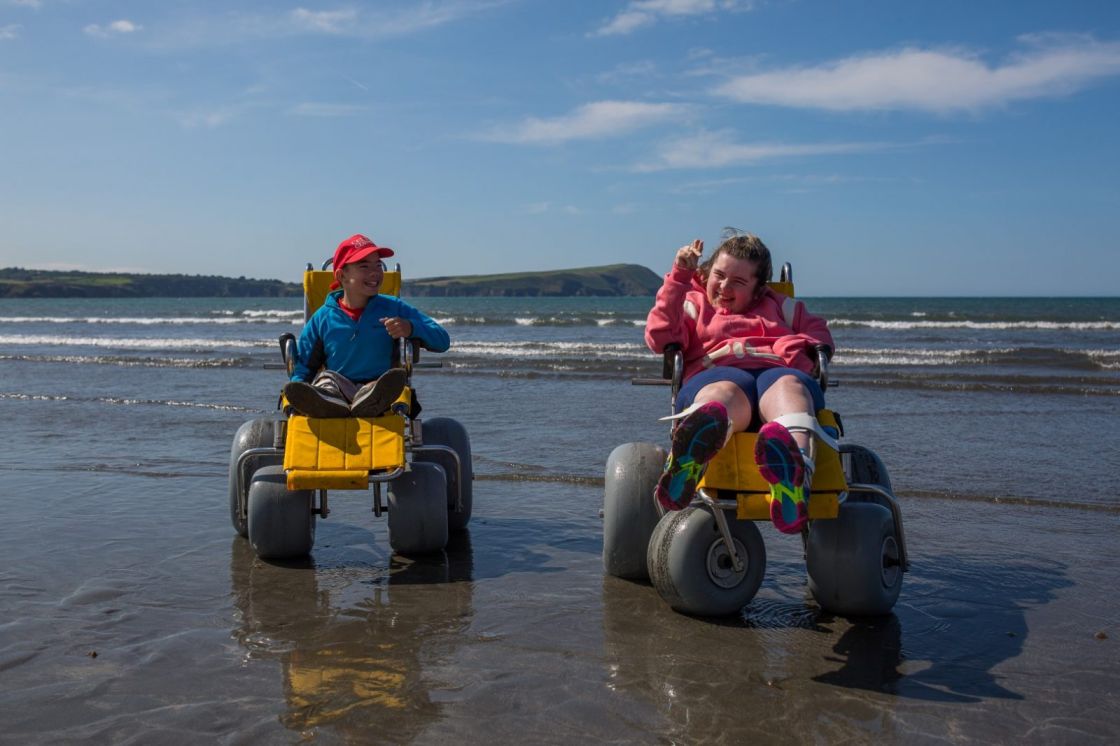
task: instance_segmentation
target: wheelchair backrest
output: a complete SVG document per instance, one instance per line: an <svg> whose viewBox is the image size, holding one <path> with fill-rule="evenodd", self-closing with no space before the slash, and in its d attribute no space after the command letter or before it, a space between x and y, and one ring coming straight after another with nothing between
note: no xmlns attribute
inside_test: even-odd
<svg viewBox="0 0 1120 746"><path fill-rule="evenodd" d="M795 297L793 282L775 281L767 282L767 286L779 293L787 297Z"/></svg>
<svg viewBox="0 0 1120 746"><path fill-rule="evenodd" d="M330 290L330 286L334 279L333 270L306 270L303 277L304 305L305 320L309 318L324 302ZM379 294L386 295L399 296L401 287L401 273L399 269L391 271L386 270Z"/></svg>

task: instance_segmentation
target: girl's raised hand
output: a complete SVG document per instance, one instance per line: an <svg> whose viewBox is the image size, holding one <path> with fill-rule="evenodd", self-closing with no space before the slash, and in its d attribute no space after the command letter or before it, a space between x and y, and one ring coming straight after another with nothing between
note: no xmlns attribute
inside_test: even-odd
<svg viewBox="0 0 1120 746"><path fill-rule="evenodd" d="M690 244L679 249L676 255L675 262L676 266L685 269L696 270L701 256L703 252L703 240L696 239Z"/></svg>

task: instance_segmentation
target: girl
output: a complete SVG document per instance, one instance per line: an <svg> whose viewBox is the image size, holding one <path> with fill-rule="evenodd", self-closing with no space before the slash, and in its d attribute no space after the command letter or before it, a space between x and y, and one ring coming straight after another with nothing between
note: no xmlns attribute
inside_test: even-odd
<svg viewBox="0 0 1120 746"><path fill-rule="evenodd" d="M679 510L690 503L708 463L733 434L761 424L755 457L764 478L771 483L771 517L778 529L788 533L798 533L807 522L809 486L814 465L811 452L813 432L822 433L814 415L824 404L823 392L813 376L815 347L823 344L829 357L834 345L825 320L808 313L803 304L766 287L773 273L770 252L760 239L751 234L735 234L725 240L710 259L698 266L704 243L698 239L680 249L648 315L645 338L650 349L660 354L670 343L680 344L684 358L684 379L677 401L677 415L669 457L654 493L664 509Z"/></svg>

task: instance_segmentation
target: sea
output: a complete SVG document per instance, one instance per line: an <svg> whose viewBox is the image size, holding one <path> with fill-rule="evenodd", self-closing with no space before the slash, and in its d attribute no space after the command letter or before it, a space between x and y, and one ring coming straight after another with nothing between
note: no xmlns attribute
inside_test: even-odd
<svg viewBox="0 0 1120 746"><path fill-rule="evenodd" d="M282 382L278 337L302 328L301 299L0 299L0 506L0 733L22 742L382 742L389 743L606 741L620 743L907 741L1116 742L1120 717L1107 703L1120 689L1116 538L1120 515L1120 298L804 298L810 311L827 319L837 344L826 399L842 418L845 438L880 454L903 508L912 565L894 615L871 623L827 617L808 602L799 544L770 530L768 576L758 597L733 621L696 620L671 612L649 586L604 577L600 561L603 470L612 448L630 441L668 441L669 388L633 382L659 376L661 362L642 342L651 297L618 298L418 298L411 301L447 328L453 344L446 354L424 354L413 378L425 415L461 419L470 434L476 480L472 527L435 561L414 562L393 556L366 494L335 493L310 559L292 564L260 562L229 524L226 479L230 441L242 421L275 413Z"/></svg>
<svg viewBox="0 0 1120 746"><path fill-rule="evenodd" d="M808 308L829 320L837 345L827 403L841 414L850 438L881 452L898 490L908 494L993 497L1116 506L1114 482L1102 475L1116 473L1120 390L1120 298L809 298ZM661 362L643 343L643 327L653 298L617 298L427 298L413 301L448 329L454 342L449 353L426 355L417 379L422 402L438 397L442 415L463 417L478 410L516 424L504 431L517 437L474 438L479 477L545 478L561 482L599 478L613 444L593 435L610 431L627 440L665 441L663 401L668 389L634 387L632 380L659 376ZM299 333L304 318L299 299L155 299L0 300L0 402L27 411L65 411L69 417L97 419L109 412L175 421L184 408L231 413L231 421L272 411L282 378L277 340L283 332ZM557 409L577 415L569 431L556 434ZM590 389L605 406L580 408ZM535 432L523 441L522 427Z"/></svg>

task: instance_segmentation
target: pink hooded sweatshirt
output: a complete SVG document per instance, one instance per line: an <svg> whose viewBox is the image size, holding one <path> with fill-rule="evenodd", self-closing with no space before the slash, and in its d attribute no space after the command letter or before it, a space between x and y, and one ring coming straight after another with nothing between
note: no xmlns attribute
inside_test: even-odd
<svg viewBox="0 0 1120 746"><path fill-rule="evenodd" d="M713 366L722 365L748 369L788 367L811 373L814 367L812 349L820 343L834 349L833 339L824 320L809 313L802 302L785 296L767 287L759 298L742 314L735 314L713 307L707 298L704 285L695 271L675 266L666 276L647 319L645 339L652 352L660 353L671 343L681 344L684 357L684 379Z"/></svg>

